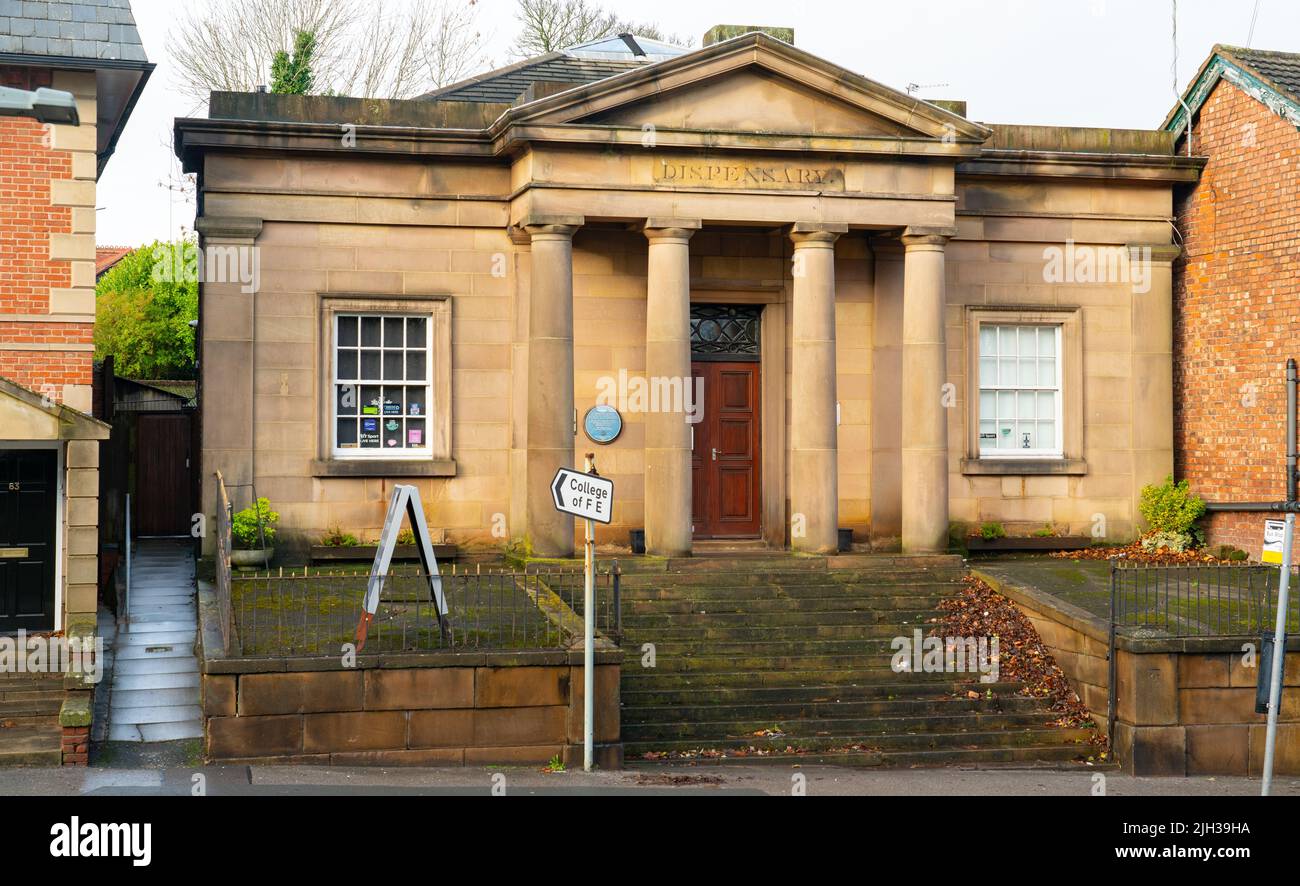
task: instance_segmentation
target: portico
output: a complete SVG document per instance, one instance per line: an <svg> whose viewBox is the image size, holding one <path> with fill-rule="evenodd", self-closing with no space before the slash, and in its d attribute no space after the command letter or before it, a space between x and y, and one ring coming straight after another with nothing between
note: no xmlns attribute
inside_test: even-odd
<svg viewBox="0 0 1300 886"><path fill-rule="evenodd" d="M598 530L599 543L624 546L643 528L648 554L682 557L701 539L746 540L801 552L833 552L848 529L857 545L919 553L947 550L954 524L1000 523L1010 532L1089 533L1102 516L1108 538L1132 536L1140 488L1172 469L1171 398L1166 351L1135 334L1146 318L1168 313L1169 274L1156 272L1139 300L1131 280L1052 279L1048 252L1146 248L1168 266L1172 186L1198 174L1163 133L979 125L959 105L922 102L759 32L576 81L529 80L517 102L494 104L480 97L482 83L514 83L529 66L506 68L413 102L389 102L380 121L358 123L355 147L339 147L336 122L368 107L334 99L325 111L297 97L214 97L213 119L178 121L178 148L189 168L204 171L204 230L255 230L264 290L232 312L204 314L204 367L257 394L257 405L206 401L205 467L252 478L303 537L337 525L364 535L383 518L377 490L390 478L425 484L430 520L451 541L559 558L574 553L573 521L555 511L547 488L556 471L595 450L598 470L617 485L613 523ZM340 412L334 395L371 349L401 352L423 375L359 380L372 413ZM609 442L588 439L581 418L598 403L618 409L622 433ZM365 328L391 328L407 338L364 341ZM581 78L588 60L578 53L565 62Z"/></svg>

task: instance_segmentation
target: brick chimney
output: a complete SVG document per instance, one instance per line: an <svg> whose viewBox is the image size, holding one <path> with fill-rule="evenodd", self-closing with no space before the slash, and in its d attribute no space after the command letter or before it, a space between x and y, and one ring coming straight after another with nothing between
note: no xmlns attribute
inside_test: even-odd
<svg viewBox="0 0 1300 886"><path fill-rule="evenodd" d="M717 25L707 31L703 39L703 46L705 47L731 39L750 32L762 32L774 38L793 45L795 41L794 29L785 27L749 25Z"/></svg>

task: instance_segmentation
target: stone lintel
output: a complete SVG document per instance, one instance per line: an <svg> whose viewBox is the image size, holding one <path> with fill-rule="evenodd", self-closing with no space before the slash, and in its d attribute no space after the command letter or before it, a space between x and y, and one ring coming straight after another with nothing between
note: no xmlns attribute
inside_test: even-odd
<svg viewBox="0 0 1300 886"><path fill-rule="evenodd" d="M647 237L652 238L659 236L678 237L689 237L702 228L702 220L698 219L667 217L649 217L640 228Z"/></svg>
<svg viewBox="0 0 1300 886"><path fill-rule="evenodd" d="M923 246L944 246L948 240L957 235L958 231L957 227L939 226L922 226L912 225L905 228L901 238L906 247Z"/></svg>
<svg viewBox="0 0 1300 886"><path fill-rule="evenodd" d="M586 221L583 215L564 214L530 213L519 221L518 227L527 232L531 236L538 233L561 234L571 234L584 225Z"/></svg>
<svg viewBox="0 0 1300 886"><path fill-rule="evenodd" d="M790 235L796 246L804 244L833 243L841 236L847 233L849 229L847 223L820 222L795 222L790 228Z"/></svg>

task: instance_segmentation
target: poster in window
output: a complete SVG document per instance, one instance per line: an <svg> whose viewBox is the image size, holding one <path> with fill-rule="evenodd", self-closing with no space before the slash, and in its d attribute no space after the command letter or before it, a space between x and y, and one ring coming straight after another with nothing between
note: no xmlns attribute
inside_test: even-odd
<svg viewBox="0 0 1300 886"><path fill-rule="evenodd" d="M363 448L375 448L380 446L379 420L376 418L363 418L361 422L360 443Z"/></svg>

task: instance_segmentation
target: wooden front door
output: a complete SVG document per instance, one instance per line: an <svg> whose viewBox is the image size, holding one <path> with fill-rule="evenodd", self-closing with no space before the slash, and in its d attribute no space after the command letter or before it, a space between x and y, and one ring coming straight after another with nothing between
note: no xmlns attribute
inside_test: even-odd
<svg viewBox="0 0 1300 886"><path fill-rule="evenodd" d="M693 487L694 538L757 538L760 534L760 364L756 362L709 362L693 363L693 375L703 380L703 419L694 426Z"/></svg>
<svg viewBox="0 0 1300 886"><path fill-rule="evenodd" d="M136 454L137 472L134 534L146 536L190 535L193 510L191 498L190 448L191 444L191 420L189 414L143 414L138 417Z"/></svg>
<svg viewBox="0 0 1300 886"><path fill-rule="evenodd" d="M58 486L57 479L57 451L52 450L0 450L0 633L52 630L55 618L55 571Z"/></svg>

